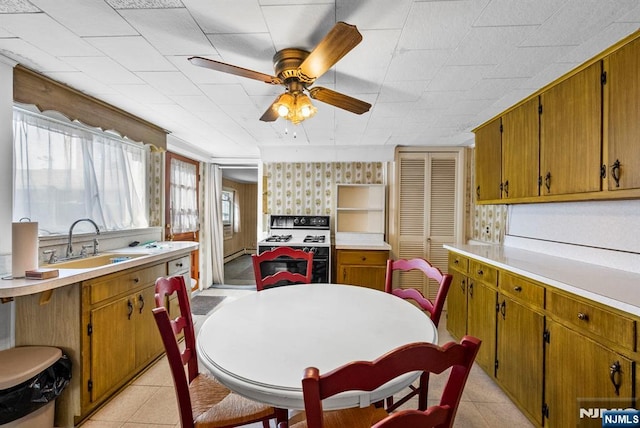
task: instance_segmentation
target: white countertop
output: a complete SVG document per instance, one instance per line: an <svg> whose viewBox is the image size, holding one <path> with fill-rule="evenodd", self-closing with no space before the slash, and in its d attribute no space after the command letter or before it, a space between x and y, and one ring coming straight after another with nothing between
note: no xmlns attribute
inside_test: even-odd
<svg viewBox="0 0 640 428"><path fill-rule="evenodd" d="M335 234L335 248L339 250L342 249L371 250L391 250L391 246L383 240L383 234L361 233L344 233L340 232Z"/></svg>
<svg viewBox="0 0 640 428"><path fill-rule="evenodd" d="M69 269L59 268L59 276L55 278L40 280L20 278L21 279L0 280L0 298L6 298L24 296L50 290L126 269L165 259L172 256L178 256L189 253L198 248L198 242L172 241L170 242L158 242L155 247L142 246L138 247L129 247L112 250L105 250L104 253L114 253L130 254L138 253L145 255L120 262L92 268L76 269ZM56 264L42 266L49 268L56 268Z"/></svg>
<svg viewBox="0 0 640 428"><path fill-rule="evenodd" d="M574 294L640 317L640 274L576 261L546 254L498 245L443 245L447 249L474 258L497 267L532 279L553 287L570 292Z"/></svg>

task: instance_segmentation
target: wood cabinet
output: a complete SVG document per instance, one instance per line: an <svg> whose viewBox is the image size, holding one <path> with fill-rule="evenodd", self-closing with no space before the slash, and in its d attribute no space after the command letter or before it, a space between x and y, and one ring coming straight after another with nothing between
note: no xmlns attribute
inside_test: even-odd
<svg viewBox="0 0 640 428"><path fill-rule="evenodd" d="M474 336L482 340L482 344L476 357L476 363L492 376L495 374L496 317L497 289L497 269L470 259L467 293L467 334Z"/></svg>
<svg viewBox="0 0 640 428"><path fill-rule="evenodd" d="M502 117L502 191L501 195L503 200L530 197L539 196L539 178L540 174L539 167L539 99L536 97L506 113Z"/></svg>
<svg viewBox="0 0 640 428"><path fill-rule="evenodd" d="M606 134L608 138L608 159L607 178L608 190L623 190L640 188L640 151L637 146L640 141L640 39L631 42L608 56L604 60L606 75L605 93L607 110L606 115Z"/></svg>
<svg viewBox="0 0 640 428"><path fill-rule="evenodd" d="M350 250L338 249L336 252L336 281L342 284L357 285L379 290L384 292L386 269L386 263L389 257L389 252L386 250Z"/></svg>
<svg viewBox="0 0 640 428"><path fill-rule="evenodd" d="M501 119L499 118L484 125L476 130L475 147L475 195L477 201L495 200L500 199L501 195L502 172L501 169L501 154L502 148Z"/></svg>
<svg viewBox="0 0 640 428"><path fill-rule="evenodd" d="M452 251L449 255L449 268L454 277L449 293L447 308L447 328L457 340L465 333L464 324L466 320L466 334L477 336L483 341L476 362L488 372L535 426L555 427L586 426L601 427L600 409L624 409L637 406L638 395L636 369L640 356L638 349L637 317L532 279L521 273L516 273L503 266L497 268L485 259L479 260L467 254L459 254ZM465 295L461 286L466 278L468 282L466 296L466 316L464 308Z"/></svg>
<svg viewBox="0 0 640 428"><path fill-rule="evenodd" d="M16 298L16 319L15 336L16 346L39 345L60 347L72 361L72 377L69 385L56 400L56 426L67 427L75 426L108 400L111 396L145 368L163 352L163 346L151 310L154 306L154 284L156 279L169 273L188 273L190 262L190 254L157 261L55 289L52 293L29 295ZM170 311L178 311L177 303L171 306Z"/></svg>
<svg viewBox="0 0 640 428"><path fill-rule="evenodd" d="M540 94L542 113L540 117L540 149L541 195L552 195L599 191L601 187L601 122L602 107L601 86L602 62L597 62Z"/></svg>
<svg viewBox="0 0 640 428"><path fill-rule="evenodd" d="M504 389L530 419L542 426L543 382L543 359L544 355L542 343L544 331L544 305L545 291L544 286L506 272L500 272L497 330L496 377Z"/></svg>
<svg viewBox="0 0 640 428"><path fill-rule="evenodd" d="M468 259L456 253L449 253L449 258L448 271L453 277L447 297L446 309L447 323L447 329L455 339L459 340L466 334L467 328L467 303Z"/></svg>
<svg viewBox="0 0 640 428"><path fill-rule="evenodd" d="M86 327L85 346L89 360L83 369L88 393L83 401L87 407L104 400L145 365L161 354L163 347L151 310L154 306L154 285L157 278L166 274L167 270L166 262L138 269L132 269L82 282L83 304L83 317Z"/></svg>

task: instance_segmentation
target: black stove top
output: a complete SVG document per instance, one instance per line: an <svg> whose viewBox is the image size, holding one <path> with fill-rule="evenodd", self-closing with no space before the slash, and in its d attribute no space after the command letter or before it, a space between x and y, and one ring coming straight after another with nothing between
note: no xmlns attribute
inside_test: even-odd
<svg viewBox="0 0 640 428"><path fill-rule="evenodd" d="M287 242L291 240L293 235L289 234L287 235L272 235L266 238L264 242Z"/></svg>
<svg viewBox="0 0 640 428"><path fill-rule="evenodd" d="M303 240L303 242L308 243L321 243L325 242L325 235L307 235Z"/></svg>

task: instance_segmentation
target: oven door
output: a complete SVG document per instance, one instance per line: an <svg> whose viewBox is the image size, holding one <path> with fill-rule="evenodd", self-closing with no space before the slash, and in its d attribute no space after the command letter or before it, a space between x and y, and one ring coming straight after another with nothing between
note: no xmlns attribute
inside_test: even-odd
<svg viewBox="0 0 640 428"><path fill-rule="evenodd" d="M306 271L306 262L290 259L285 257L281 257L274 260L264 261L260 264L261 274L263 278L269 275L272 275L279 271L288 271L305 275ZM329 267L328 256L322 250L319 255L314 248L314 256L312 264L312 283L327 283L329 279ZM258 251L260 253L275 248L270 246L259 246ZM303 247L291 247L298 249L303 249ZM284 282L277 285L288 285Z"/></svg>

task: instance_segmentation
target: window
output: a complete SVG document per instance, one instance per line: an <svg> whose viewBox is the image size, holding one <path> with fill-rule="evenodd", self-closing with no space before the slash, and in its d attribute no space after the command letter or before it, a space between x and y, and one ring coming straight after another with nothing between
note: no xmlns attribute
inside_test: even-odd
<svg viewBox="0 0 640 428"><path fill-rule="evenodd" d="M141 144L134 143L109 133L70 122L51 118L15 107L14 112L14 175L13 214L14 220L26 217L39 223L39 235L66 234L73 221L82 218L91 218L104 230L123 230L148 227L147 203L146 196L148 149Z"/></svg>
<svg viewBox="0 0 640 428"><path fill-rule="evenodd" d="M226 190L222 189L222 200L221 204L222 220L224 232L224 236L227 237L233 235L234 213L234 191Z"/></svg>
<svg viewBox="0 0 640 428"><path fill-rule="evenodd" d="M197 164L193 162L189 162L179 159L175 155L170 157L170 193L169 197L170 203L170 222L173 236L190 232L194 232L198 231L198 178Z"/></svg>

